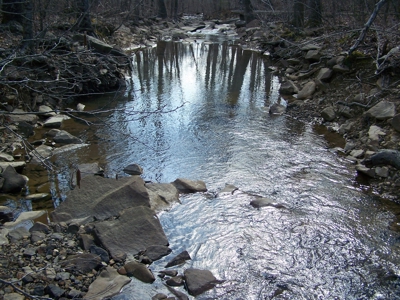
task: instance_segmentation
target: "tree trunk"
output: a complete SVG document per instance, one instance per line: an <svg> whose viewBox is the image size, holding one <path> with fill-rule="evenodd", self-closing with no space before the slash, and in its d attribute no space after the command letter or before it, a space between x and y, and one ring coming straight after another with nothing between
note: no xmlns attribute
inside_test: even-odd
<svg viewBox="0 0 400 300"><path fill-rule="evenodd" d="M74 25L73 29L74 29L81 32L87 32L87 33L92 35L94 33L91 22L90 15L90 11L89 0L76 0L76 4L79 12L79 17L76 24Z"/></svg>
<svg viewBox="0 0 400 300"><path fill-rule="evenodd" d="M294 0L293 9L293 25L300 28L304 26L304 5L303 0Z"/></svg>
<svg viewBox="0 0 400 300"><path fill-rule="evenodd" d="M310 0L309 3L310 12L309 21L309 25L313 27L316 27L321 25L322 23L322 7L321 0Z"/></svg>
<svg viewBox="0 0 400 300"><path fill-rule="evenodd" d="M252 5L251 2L251 0L243 0L245 16L245 20L247 24L248 23L255 19L255 18Z"/></svg>
<svg viewBox="0 0 400 300"><path fill-rule="evenodd" d="M25 0L25 2L23 5L24 17L22 22L23 28L23 37L22 48L30 53L34 52L33 51L33 6L31 0Z"/></svg>
<svg viewBox="0 0 400 300"><path fill-rule="evenodd" d="M166 19L168 17L167 12L166 6L164 0L158 0L158 17L163 18L161 19Z"/></svg>

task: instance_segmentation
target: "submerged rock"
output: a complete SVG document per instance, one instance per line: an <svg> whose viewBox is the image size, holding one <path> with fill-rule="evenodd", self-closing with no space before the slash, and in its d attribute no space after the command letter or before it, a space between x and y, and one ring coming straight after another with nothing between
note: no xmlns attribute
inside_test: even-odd
<svg viewBox="0 0 400 300"><path fill-rule="evenodd" d="M178 265L185 263L187 260L191 260L191 258L188 252L185 250L179 254L170 261L167 263L166 268Z"/></svg>
<svg viewBox="0 0 400 300"><path fill-rule="evenodd" d="M259 198L250 202L250 205L256 208L266 207L268 206L278 208L286 208L281 204L277 203L274 201L268 198Z"/></svg>

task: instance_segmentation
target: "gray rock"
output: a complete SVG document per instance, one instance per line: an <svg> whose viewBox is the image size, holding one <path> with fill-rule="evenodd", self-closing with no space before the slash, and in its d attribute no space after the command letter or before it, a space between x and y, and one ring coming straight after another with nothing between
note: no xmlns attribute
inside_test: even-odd
<svg viewBox="0 0 400 300"><path fill-rule="evenodd" d="M176 256L170 261L169 261L165 267L167 268L178 265L185 263L187 260L191 260L191 258L188 252L185 250Z"/></svg>
<svg viewBox="0 0 400 300"><path fill-rule="evenodd" d="M36 255L37 249L38 248L28 247L24 250L23 255L23 256L30 259L31 257Z"/></svg>
<svg viewBox="0 0 400 300"><path fill-rule="evenodd" d="M133 277L145 283L152 283L156 280L152 272L143 264L135 261L132 261L127 263L124 266L126 272L128 276Z"/></svg>
<svg viewBox="0 0 400 300"><path fill-rule="evenodd" d="M43 126L46 127L53 128L57 128L61 127L62 124L64 120L70 119L71 118L65 115L57 115L52 117L51 117L44 122Z"/></svg>
<svg viewBox="0 0 400 300"><path fill-rule="evenodd" d="M99 165L96 161L95 163L89 163L79 164L77 168L80 170L82 178L87 176L94 175L101 175L105 172L104 171Z"/></svg>
<svg viewBox="0 0 400 300"><path fill-rule="evenodd" d="M6 206L0 206L0 219L1 223L8 222L12 221L14 219L14 215L13 211L10 207Z"/></svg>
<svg viewBox="0 0 400 300"><path fill-rule="evenodd" d="M9 166L5 169L1 175L1 177L5 179L4 180L3 185L1 191L5 193L19 193L25 187L27 182L26 181L25 177L17 173L15 169L13 167Z"/></svg>
<svg viewBox="0 0 400 300"><path fill-rule="evenodd" d="M132 175L141 175L143 173L143 169L137 164L131 164L127 166L122 170L126 173Z"/></svg>
<svg viewBox="0 0 400 300"><path fill-rule="evenodd" d="M184 285L184 278L181 276L174 276L176 277L172 277L166 280L166 284L170 286L175 286L175 287Z"/></svg>
<svg viewBox="0 0 400 300"><path fill-rule="evenodd" d="M374 118L378 120L384 120L395 117L396 112L396 108L395 103L386 101L382 101L377 104L364 113L366 114L364 115Z"/></svg>
<svg viewBox="0 0 400 300"><path fill-rule="evenodd" d="M5 295L4 293L3 299L6 300L24 300L25 298L24 296L17 293L6 293Z"/></svg>
<svg viewBox="0 0 400 300"><path fill-rule="evenodd" d="M10 162L14 161L14 157L12 155L2 152L0 154L0 161L3 161Z"/></svg>
<svg viewBox="0 0 400 300"><path fill-rule="evenodd" d="M81 185L80 189L77 188L67 193L67 199L52 213L52 217L55 222L65 222L72 219L83 218L87 216L92 216L99 220L103 220L113 216L117 216L119 212L127 208L139 206L145 206L150 207L149 196L145 187L143 179L137 176L121 178L117 180L105 178L98 176L87 176L81 179Z"/></svg>
<svg viewBox="0 0 400 300"><path fill-rule="evenodd" d="M389 168L384 166L385 167L376 167L375 169L376 175L383 178L387 178L389 175Z"/></svg>
<svg viewBox="0 0 400 300"><path fill-rule="evenodd" d="M400 132L400 114L398 114L394 116L391 122L392 127L398 132Z"/></svg>
<svg viewBox="0 0 400 300"><path fill-rule="evenodd" d="M299 91L297 87L293 82L294 81L289 80L282 83L279 89L280 94L285 95L292 95L298 93Z"/></svg>
<svg viewBox="0 0 400 300"><path fill-rule="evenodd" d="M26 165L27 164L23 161L14 162L16 161L12 162L0 162L0 169L4 170L9 166L13 167L15 170L19 171L23 170Z"/></svg>
<svg viewBox="0 0 400 300"><path fill-rule="evenodd" d="M212 273L208 270L202 270L190 268L184 271L184 275L186 280L187 288L190 295L195 296L199 295L210 289L214 288L216 284L221 283L221 281L217 280Z"/></svg>
<svg viewBox="0 0 400 300"><path fill-rule="evenodd" d="M319 61L321 56L319 52L319 50L310 50L306 53L305 58L305 59L311 62L315 62Z"/></svg>
<svg viewBox="0 0 400 300"><path fill-rule="evenodd" d="M328 81L332 78L333 72L330 68L321 68L317 76L317 79L323 81L327 82Z"/></svg>
<svg viewBox="0 0 400 300"><path fill-rule="evenodd" d="M25 200L36 201L42 201L47 200L51 198L51 195L48 193L36 193L34 194L26 195Z"/></svg>
<svg viewBox="0 0 400 300"><path fill-rule="evenodd" d="M58 286L59 285L54 284L50 284L45 288L46 293L48 293L50 297L54 299L58 299L62 296L63 296L65 292L66 291Z"/></svg>
<svg viewBox="0 0 400 300"><path fill-rule="evenodd" d="M336 117L336 113L333 107L326 107L325 109L321 111L321 115L324 120L329 122L333 121Z"/></svg>
<svg viewBox="0 0 400 300"><path fill-rule="evenodd" d="M256 208L267 207L284 208L284 206L283 205L276 202L271 199L267 198L257 198L259 199L252 200L250 203L250 205Z"/></svg>
<svg viewBox="0 0 400 300"><path fill-rule="evenodd" d="M375 177L375 169L372 169L360 164L358 165L356 165L356 171L358 172L366 175L373 178Z"/></svg>
<svg viewBox="0 0 400 300"><path fill-rule="evenodd" d="M40 242L45 240L46 236L46 234L42 232L37 231L33 231L32 233L31 231L31 242L34 243Z"/></svg>
<svg viewBox="0 0 400 300"><path fill-rule="evenodd" d="M36 231L38 232L42 232L46 234L50 233L51 231L49 226L43 223L39 222L35 222L35 223L29 230L31 233Z"/></svg>
<svg viewBox="0 0 400 300"><path fill-rule="evenodd" d="M302 100L304 100L310 98L314 93L316 89L316 84L314 81L310 81L304 86L298 94L297 99Z"/></svg>
<svg viewBox="0 0 400 300"><path fill-rule="evenodd" d="M18 226L25 225L30 227L33 226L33 221L31 220L34 220L40 217L45 214L46 214L46 211L30 211L26 212L22 212L15 221L11 222L7 222L2 225L6 228L14 228Z"/></svg>
<svg viewBox="0 0 400 300"><path fill-rule="evenodd" d="M304 46L300 49L303 51L316 50L322 49L321 48L321 47L317 45L313 44L308 44Z"/></svg>
<svg viewBox="0 0 400 300"><path fill-rule="evenodd" d="M147 189L149 194L151 208L157 212L158 212L164 209L168 209L174 203L180 203L179 196L179 191L173 184L163 183L148 183L144 185Z"/></svg>
<svg viewBox="0 0 400 300"><path fill-rule="evenodd" d="M39 108L39 113L43 113L40 115L46 116L44 117L49 117L56 116L56 112L50 107L46 105L40 105Z"/></svg>
<svg viewBox="0 0 400 300"><path fill-rule="evenodd" d="M11 230L8 234L8 236L11 242L13 243L20 240L24 239L29 238L31 234L29 232L25 227L18 227L15 229Z"/></svg>
<svg viewBox="0 0 400 300"><path fill-rule="evenodd" d="M94 245L92 245L89 250L90 250L90 253L94 254L100 257L100 259L104 262L108 264L110 260L110 258L108 252L102 248Z"/></svg>
<svg viewBox="0 0 400 300"><path fill-rule="evenodd" d="M187 179L179 178L172 182L172 184L182 193L191 193L202 192L206 192L207 190L206 186L204 182L200 180L195 181Z"/></svg>
<svg viewBox="0 0 400 300"><path fill-rule="evenodd" d="M351 70L346 66L344 66L340 64L337 64L333 66L333 71L339 73L345 73Z"/></svg>
<svg viewBox="0 0 400 300"><path fill-rule="evenodd" d="M95 224L95 232L96 236L104 247L108 250L112 258L118 260L125 256L126 253L130 253L134 255L146 249L151 246L158 245L168 246L168 241L157 217L154 212L149 207L143 206L139 206L126 209L127 210L122 211L118 219L100 222Z"/></svg>
<svg viewBox="0 0 400 300"><path fill-rule="evenodd" d="M94 282L90 285L87 294L82 298L90 300L96 299L107 299L118 294L125 285L129 283L131 279L125 276L119 275L117 271L112 267L108 267L104 268Z"/></svg>
<svg viewBox="0 0 400 300"><path fill-rule="evenodd" d="M283 105L278 103L274 103L269 109L269 113L273 115L281 115L285 113L286 111L286 106Z"/></svg>
<svg viewBox="0 0 400 300"><path fill-rule="evenodd" d="M158 272L164 276L166 275L167 276L174 277L178 275L178 271L176 270L163 270Z"/></svg>
<svg viewBox="0 0 400 300"><path fill-rule="evenodd" d="M386 134L381 128L375 125L371 125L369 129L368 134L369 138L373 141L379 141L381 136L385 136Z"/></svg>
<svg viewBox="0 0 400 300"><path fill-rule="evenodd" d="M74 136L66 131L62 130L61 130L53 137L54 142L61 144L80 144L84 142L80 139Z"/></svg>
<svg viewBox="0 0 400 300"><path fill-rule="evenodd" d="M52 129L50 129L46 134L47 137L53 138L62 130L54 128Z"/></svg>
<svg viewBox="0 0 400 300"><path fill-rule="evenodd" d="M148 247L147 247L144 253L144 255L145 255L153 261L155 261L171 253L172 251L169 247L162 245L153 245Z"/></svg>
<svg viewBox="0 0 400 300"><path fill-rule="evenodd" d="M45 145L41 145L37 147L36 147L34 151L32 151L29 153L32 158L32 162L37 163L39 163L51 157L53 153L53 148L49 146Z"/></svg>
<svg viewBox="0 0 400 300"><path fill-rule="evenodd" d="M4 245L8 245L9 243L9 241L7 237L9 232L9 230L5 228L4 228L0 230L0 246Z"/></svg>
<svg viewBox="0 0 400 300"><path fill-rule="evenodd" d="M350 157L351 156L355 158L360 158L364 156L365 151L361 149L354 149L356 150L352 150L350 153Z"/></svg>
<svg viewBox="0 0 400 300"><path fill-rule="evenodd" d="M400 169L400 152L396 150L386 149L382 149L377 153L373 155L368 159L364 162L367 167L390 165L396 168L396 169Z"/></svg>
<svg viewBox="0 0 400 300"><path fill-rule="evenodd" d="M56 274L55 280L60 281L60 280L62 281L70 279L71 275L69 272L60 272Z"/></svg>
<svg viewBox="0 0 400 300"><path fill-rule="evenodd" d="M81 253L83 254L79 254L68 256L68 258L67 259L61 262L61 266L67 270L68 271L75 272L73 271L78 272L85 274L91 272L93 269L98 270L101 266L102 268L102 262L98 255L93 254L89 253Z"/></svg>
<svg viewBox="0 0 400 300"><path fill-rule="evenodd" d="M91 248L89 247L95 246L94 237L92 235L86 234L81 234L80 233L79 238L80 247L85 250L89 250Z"/></svg>
<svg viewBox="0 0 400 300"><path fill-rule="evenodd" d="M350 131L351 131L354 126L354 122L351 122L347 121L346 123L342 124L339 128L339 133L342 135Z"/></svg>
<svg viewBox="0 0 400 300"><path fill-rule="evenodd" d="M13 110L12 114L6 115L8 116L11 123L27 122L28 123L32 124L36 124L36 123L38 119L37 115L33 114L29 114L29 113L21 109L16 108L16 109Z"/></svg>

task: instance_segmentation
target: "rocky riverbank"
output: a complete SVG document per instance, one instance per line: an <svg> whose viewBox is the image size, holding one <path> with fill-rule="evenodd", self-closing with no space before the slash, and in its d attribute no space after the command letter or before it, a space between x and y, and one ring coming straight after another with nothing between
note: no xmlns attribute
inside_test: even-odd
<svg viewBox="0 0 400 300"><path fill-rule="evenodd" d="M271 70L280 76L282 100L278 109L270 112L284 113L294 118L323 125L329 130L344 137L347 145L337 152L353 161L358 173L367 177L372 191L397 202L397 192L400 185L399 137L400 125L396 65L396 53L385 58L378 70L370 55L366 55L361 51L348 56L328 37L315 37L316 31L305 32L301 40L294 42L290 30L279 23L263 25L255 21L245 27L243 23L193 20L181 20L181 22L145 22L139 27L121 26L108 40L108 44L92 39L90 43L98 55L95 59L89 52L83 36L75 42L59 44L75 53L71 60L84 61L84 68L74 67L67 86L76 85L83 94L116 89L122 86L121 80L126 66L126 57L120 53L154 45L159 39L189 42L202 37L205 32L213 31L228 36L238 35L242 46L259 52L271 61ZM0 274L3 299L22 299L26 297L75 298L100 299L114 294L134 277L145 282L154 282L154 272L169 282L168 292L179 300L189 297L172 287L186 284L191 295L196 295L220 282L205 270L191 270L186 274L178 274L173 270L149 270L152 261L170 253L166 238L154 213L179 201L179 192L204 191L206 186L197 181L192 189L181 182L166 184L146 184L135 174L130 178L108 179L100 177L101 171L97 166L87 173L98 174L86 177L78 173L70 187L75 187L52 216L53 223L47 225L37 222L29 229L12 225L2 226L2 248ZM71 147L84 146L83 141L58 128L66 118L75 116L83 107L65 111L64 103L57 102L55 97L46 97L36 93L31 103L18 105L17 99L9 92L3 105L5 120L2 130L4 134L2 154L2 192L18 194L25 187L27 178L18 173L29 160L43 163L57 151L68 151ZM20 135L27 137L37 127L48 128L46 139L39 145L33 145L28 151ZM38 61L29 61L22 64L40 64L55 71L51 78L66 78L68 68L50 64L54 57ZM2 207L3 220L13 222L14 216L10 208ZM89 81L77 82L72 78L80 78L89 72L93 75ZM144 240L132 239L125 233L137 229L135 236L145 236ZM168 295L154 295L155 299L165 299ZM205 278L205 282L195 283L194 278ZM13 72L5 70L20 78L26 75ZM115 284L115 289L107 289L110 283ZM104 55L113 52L114 59ZM50 86L44 86L42 91L48 91ZM53 142L64 147L53 147ZM113 42L120 47L111 47ZM122 59L119 63L114 58Z"/></svg>

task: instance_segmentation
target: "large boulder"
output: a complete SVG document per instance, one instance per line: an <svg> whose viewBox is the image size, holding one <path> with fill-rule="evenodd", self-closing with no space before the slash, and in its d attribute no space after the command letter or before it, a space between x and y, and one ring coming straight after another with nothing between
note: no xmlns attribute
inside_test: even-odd
<svg viewBox="0 0 400 300"><path fill-rule="evenodd" d="M300 100L304 100L310 98L314 93L316 89L316 84L314 81L310 81L302 88L298 94L297 98Z"/></svg>
<svg viewBox="0 0 400 300"><path fill-rule="evenodd" d="M144 250L150 246L159 245L167 246L168 242L159 220L153 210L146 206L138 206L129 208L121 212L119 218L113 220L100 222L95 224L95 234L101 243L108 251L114 259L119 260L123 258L127 255L132 256Z"/></svg>
<svg viewBox="0 0 400 300"><path fill-rule="evenodd" d="M157 212L167 209L174 203L180 203L179 196L179 191L173 184L165 183L148 183L144 186L147 188L150 198L150 202L151 208Z"/></svg>
<svg viewBox="0 0 400 300"><path fill-rule="evenodd" d="M188 291L190 295L195 296L199 295L210 289L214 288L216 284L221 283L221 281L217 280L212 273L208 270L204 270L189 268L184 271L184 274Z"/></svg>
<svg viewBox="0 0 400 300"><path fill-rule="evenodd" d="M370 117L374 118L378 120L384 120L395 117L396 112L396 108L395 103L386 101L381 101L364 113L369 117Z"/></svg>
<svg viewBox="0 0 400 300"><path fill-rule="evenodd" d="M52 213L52 217L55 222L64 222L91 216L99 220L104 220L113 216L117 216L121 211L127 208L141 206L150 207L149 196L145 187L143 179L137 176L121 178L117 180L98 176L85 176L80 183L80 187L66 193L67 199Z"/></svg>
<svg viewBox="0 0 400 300"><path fill-rule="evenodd" d="M8 166L1 175L1 177L5 179L2 186L1 191L5 193L19 193L25 186L27 182L25 177L20 174L17 173L15 169L11 166Z"/></svg>
<svg viewBox="0 0 400 300"><path fill-rule="evenodd" d="M140 263L136 261L130 261L124 265L124 271L128 276L133 277L145 283L152 283L156 280L152 272L147 268L145 264Z"/></svg>
<svg viewBox="0 0 400 300"><path fill-rule="evenodd" d="M131 279L125 276L118 274L117 270L112 267L108 266L103 270L102 270L100 274L95 281L90 284L89 289L87 293L83 299L88 299L92 300L94 299L98 300L103 299L108 299L115 295L119 293L123 287L131 281Z"/></svg>

